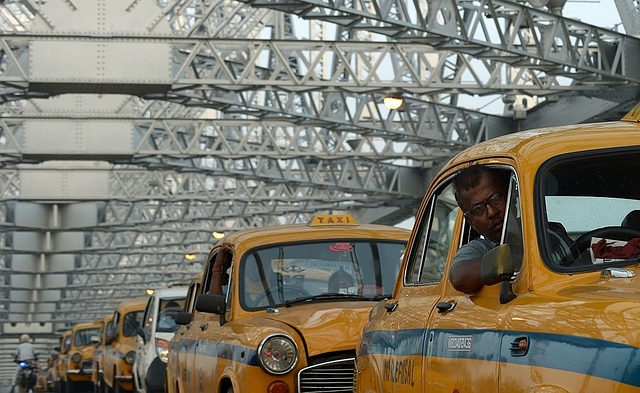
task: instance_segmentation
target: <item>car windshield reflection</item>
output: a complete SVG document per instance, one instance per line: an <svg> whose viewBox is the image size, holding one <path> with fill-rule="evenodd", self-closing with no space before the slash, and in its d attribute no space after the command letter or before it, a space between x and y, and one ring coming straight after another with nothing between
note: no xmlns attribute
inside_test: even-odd
<svg viewBox="0 0 640 393"><path fill-rule="evenodd" d="M330 241L301 244L283 244L256 250L247 254L241 264L242 279L240 284L241 302L245 309L260 309L269 307L286 306L312 301L321 301L378 300L391 293L394 285L405 244L401 242L379 241Z"/></svg>

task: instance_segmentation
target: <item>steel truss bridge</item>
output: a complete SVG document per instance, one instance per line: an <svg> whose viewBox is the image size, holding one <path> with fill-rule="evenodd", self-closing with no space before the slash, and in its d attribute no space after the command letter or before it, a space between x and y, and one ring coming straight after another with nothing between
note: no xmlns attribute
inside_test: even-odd
<svg viewBox="0 0 640 393"><path fill-rule="evenodd" d="M412 217L434 172L449 158L469 146L500 135L540 127L620 119L640 97L640 5L638 0L614 0L625 32L584 23L563 14L564 0L536 1L537 9L527 2L502 0L344 0L0 0L0 328L0 353L7 362L21 332L29 332L48 346L60 331L76 323L104 317L120 301L142 294L144 289L187 282L200 268L214 241L212 233L306 221L316 212L350 211L359 221L395 224ZM388 96L403 97L404 105L392 111L382 103Z"/></svg>

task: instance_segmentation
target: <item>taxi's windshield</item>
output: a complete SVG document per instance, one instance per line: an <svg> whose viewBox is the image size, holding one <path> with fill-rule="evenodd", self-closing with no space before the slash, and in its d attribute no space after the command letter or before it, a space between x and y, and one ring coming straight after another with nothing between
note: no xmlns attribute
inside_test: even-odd
<svg viewBox="0 0 640 393"><path fill-rule="evenodd" d="M91 339L94 336L100 336L100 328L96 327L97 328L92 328L79 330L75 332L74 339L74 346L78 347L92 344Z"/></svg>
<svg viewBox="0 0 640 393"><path fill-rule="evenodd" d="M240 300L244 308L251 309L285 306L298 299L318 299L335 301L352 300L356 296L365 299L375 300L391 294L399 269L400 263L406 243L374 240L358 240L356 241L331 241L299 244L282 244L266 248L257 249L245 254L241 263ZM337 296L319 296L332 294Z"/></svg>
<svg viewBox="0 0 640 393"><path fill-rule="evenodd" d="M539 202L540 211L538 228L546 228L539 231L541 246L546 263L554 270L567 271L587 271L603 269L604 265L621 265L637 263L640 255L640 162L640 148L630 151L599 151L593 154L582 153L549 164L542 170L537 183L543 197Z"/></svg>

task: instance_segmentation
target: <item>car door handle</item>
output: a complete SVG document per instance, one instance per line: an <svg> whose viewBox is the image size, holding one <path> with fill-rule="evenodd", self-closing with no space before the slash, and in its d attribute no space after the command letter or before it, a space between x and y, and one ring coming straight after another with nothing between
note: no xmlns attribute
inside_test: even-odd
<svg viewBox="0 0 640 393"><path fill-rule="evenodd" d="M441 313L451 311L455 308L456 304L456 302L446 302L442 301L444 302L439 302L436 304L436 308L437 308L439 313Z"/></svg>
<svg viewBox="0 0 640 393"><path fill-rule="evenodd" d="M207 329L208 327L208 323L206 323L200 326L201 330L203 330L203 331Z"/></svg>

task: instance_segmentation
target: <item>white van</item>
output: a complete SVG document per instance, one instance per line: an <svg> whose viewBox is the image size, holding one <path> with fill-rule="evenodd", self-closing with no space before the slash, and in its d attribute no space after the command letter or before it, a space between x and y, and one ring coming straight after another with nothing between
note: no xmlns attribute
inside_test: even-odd
<svg viewBox="0 0 640 393"><path fill-rule="evenodd" d="M137 347L133 370L134 387L136 392L145 393L164 392L166 366L169 347L169 343L178 327L175 321L175 314L182 312L188 287L184 286L155 290L150 297L144 312L143 323L138 333Z"/></svg>

